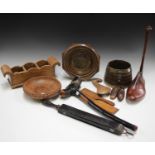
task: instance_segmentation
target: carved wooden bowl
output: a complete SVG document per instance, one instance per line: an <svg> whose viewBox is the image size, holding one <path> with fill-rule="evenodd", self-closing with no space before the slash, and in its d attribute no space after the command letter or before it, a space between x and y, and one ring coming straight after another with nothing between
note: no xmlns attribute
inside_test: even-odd
<svg viewBox="0 0 155 155"><path fill-rule="evenodd" d="M99 71L99 61L100 57L99 56L92 47L89 46L85 44L75 44L71 46L64 52L63 51L62 58L62 65L64 70L72 77L79 77L83 80L87 80L89 79L95 74Z"/></svg>
<svg viewBox="0 0 155 155"><path fill-rule="evenodd" d="M44 99L48 99L53 98L59 95L61 89L61 85L59 81L57 79L47 76L37 76L39 77L34 77L28 80L24 83L23 88L24 92L29 96L34 99L40 100Z"/></svg>

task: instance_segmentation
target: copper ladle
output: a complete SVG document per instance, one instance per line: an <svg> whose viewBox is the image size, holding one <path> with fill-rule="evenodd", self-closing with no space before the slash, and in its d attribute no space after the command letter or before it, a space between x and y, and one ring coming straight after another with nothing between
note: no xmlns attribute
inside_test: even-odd
<svg viewBox="0 0 155 155"><path fill-rule="evenodd" d="M128 86L127 93L127 100L131 101L132 102L137 102L143 99L146 93L145 85L145 81L143 77L143 69L145 56L147 48L148 39L149 33L152 29L152 27L150 26L145 26L145 35L144 46L142 58L141 62L140 69L136 76L129 87Z"/></svg>

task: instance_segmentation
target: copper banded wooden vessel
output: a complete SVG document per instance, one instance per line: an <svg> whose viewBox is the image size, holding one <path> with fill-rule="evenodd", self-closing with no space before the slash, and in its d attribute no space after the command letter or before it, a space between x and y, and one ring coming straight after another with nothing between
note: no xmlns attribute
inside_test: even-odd
<svg viewBox="0 0 155 155"><path fill-rule="evenodd" d="M114 61L110 61L107 66L105 76L105 82L106 82L111 85L114 86L119 86L128 87L132 81L132 69L130 63L127 62L122 60L112 60Z"/></svg>

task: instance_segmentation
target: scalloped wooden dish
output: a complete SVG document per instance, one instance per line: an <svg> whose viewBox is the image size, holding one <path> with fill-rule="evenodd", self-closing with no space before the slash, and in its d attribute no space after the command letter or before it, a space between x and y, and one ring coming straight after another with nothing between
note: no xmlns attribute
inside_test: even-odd
<svg viewBox="0 0 155 155"><path fill-rule="evenodd" d="M100 57L92 47L88 45L84 44L74 44L71 46L62 53L62 66L65 71L72 77L79 77L83 80L88 80L93 76L99 71Z"/></svg>

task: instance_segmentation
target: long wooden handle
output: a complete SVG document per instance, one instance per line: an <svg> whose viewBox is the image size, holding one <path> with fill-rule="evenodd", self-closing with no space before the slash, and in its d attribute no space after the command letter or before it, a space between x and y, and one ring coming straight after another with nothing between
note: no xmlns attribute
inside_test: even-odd
<svg viewBox="0 0 155 155"><path fill-rule="evenodd" d="M88 105L94 108L94 109L102 114L107 117L113 120L118 122L119 123L123 125L129 129L132 129L130 130L135 131L139 128L137 126L126 121L110 113L105 110L100 108L97 106L96 105L93 101L90 100L87 96L80 92L79 91L80 95L81 95L87 99L88 101Z"/></svg>
<svg viewBox="0 0 155 155"><path fill-rule="evenodd" d="M119 110L117 108L108 104L106 104L108 103L100 100L96 100L90 99L93 103L101 109L105 110L112 114L114 114ZM86 99L82 96L80 96L80 98L84 103L88 104L88 100Z"/></svg>
<svg viewBox="0 0 155 155"><path fill-rule="evenodd" d="M109 112L110 113L115 114L118 110L115 106L114 108L114 103L105 99L102 98L97 95L93 92L85 88L80 91L80 92L87 96L89 99L90 100L97 106L101 109L103 109ZM87 100L84 96L80 95L80 99L85 103L88 104L88 98Z"/></svg>
<svg viewBox="0 0 155 155"><path fill-rule="evenodd" d="M86 96L90 96L88 97L96 100L100 100L107 103L112 106L116 105L114 104L115 103L111 101L99 96L99 95L92 91L86 88L85 88L80 91L86 95Z"/></svg>
<svg viewBox="0 0 155 155"><path fill-rule="evenodd" d="M152 29L152 27L148 25L149 26L145 26L145 33L144 46L143 52L142 59L140 67L140 72L143 72L143 68L144 64L145 56L147 48L148 41L149 33Z"/></svg>

